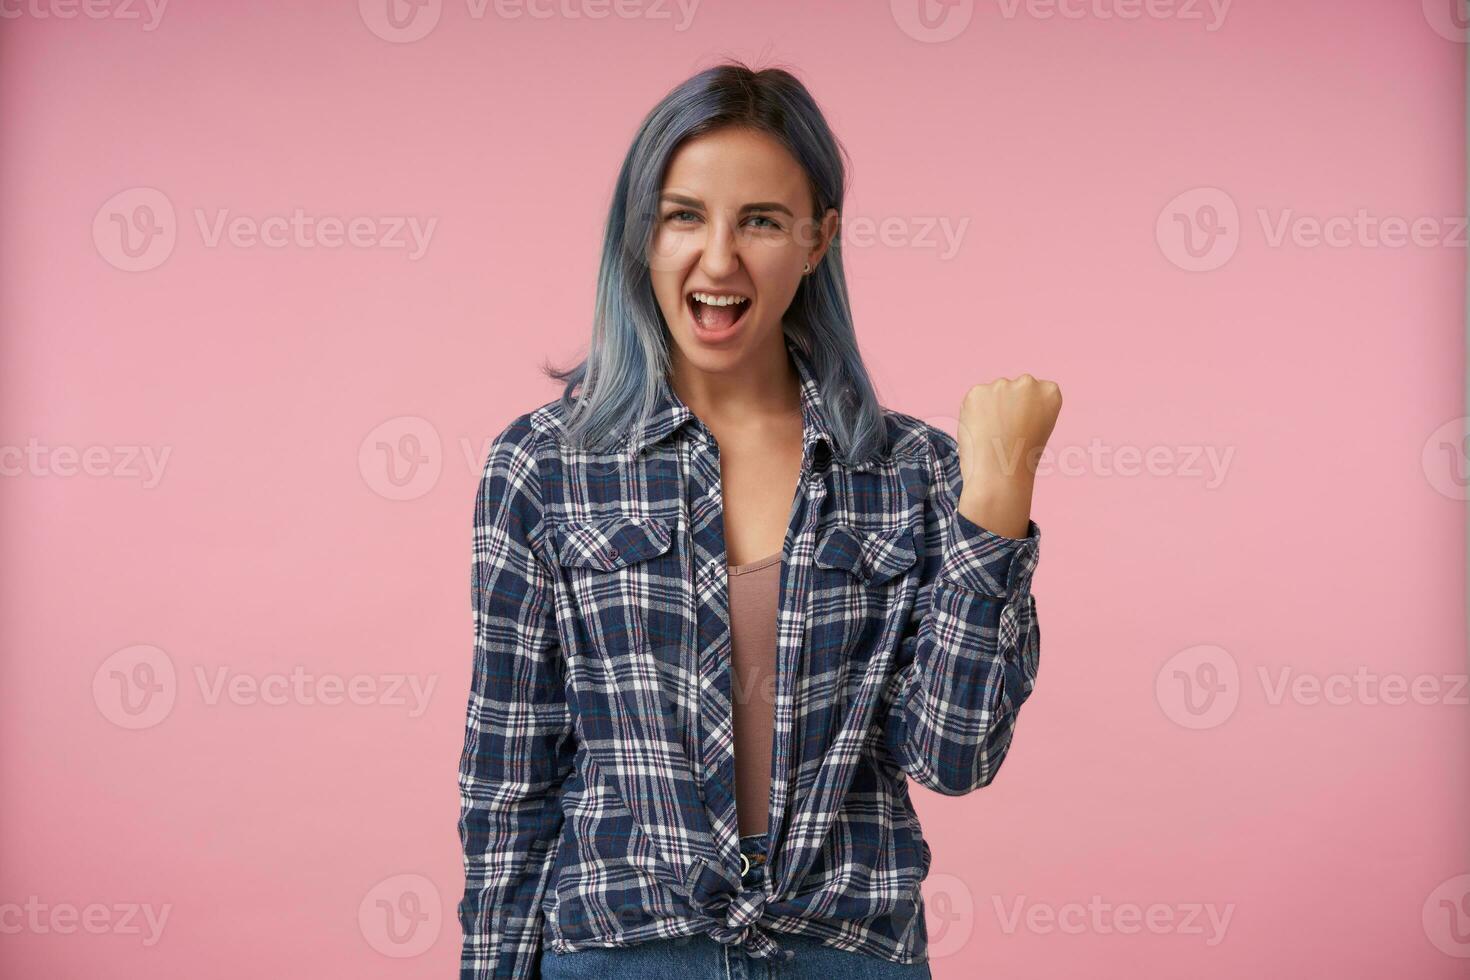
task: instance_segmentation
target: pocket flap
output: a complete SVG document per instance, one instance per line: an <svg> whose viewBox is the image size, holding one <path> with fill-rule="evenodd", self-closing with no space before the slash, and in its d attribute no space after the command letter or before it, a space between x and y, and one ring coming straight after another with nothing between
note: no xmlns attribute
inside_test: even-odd
<svg viewBox="0 0 1470 980"><path fill-rule="evenodd" d="M864 532L846 525L836 525L826 532L818 544L814 557L815 564L822 567L845 570L872 585L880 585L909 569L917 560L911 528L904 527L893 530Z"/></svg>
<svg viewBox="0 0 1470 980"><path fill-rule="evenodd" d="M589 568L604 571L612 571L656 556L668 550L672 541L671 528L665 520L649 517L614 517L593 521L571 521L562 523L557 530L557 556L561 566Z"/></svg>

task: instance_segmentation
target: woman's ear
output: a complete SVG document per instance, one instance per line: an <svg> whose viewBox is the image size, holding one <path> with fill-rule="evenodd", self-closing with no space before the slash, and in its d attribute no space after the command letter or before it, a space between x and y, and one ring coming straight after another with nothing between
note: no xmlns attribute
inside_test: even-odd
<svg viewBox="0 0 1470 980"><path fill-rule="evenodd" d="M838 210L829 207L823 216L819 226L814 247L807 260L814 270L818 263L825 254L835 237L840 225L840 219Z"/></svg>

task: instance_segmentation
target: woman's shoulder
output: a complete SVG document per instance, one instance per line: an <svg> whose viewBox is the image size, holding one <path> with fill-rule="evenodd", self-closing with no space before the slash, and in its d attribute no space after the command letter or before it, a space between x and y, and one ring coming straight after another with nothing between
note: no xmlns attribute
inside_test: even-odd
<svg viewBox="0 0 1470 980"><path fill-rule="evenodd" d="M883 407L882 412L887 431L890 456L896 459L911 458L930 458L937 453L954 450L955 438L935 423L945 421L939 417L931 419Z"/></svg>
<svg viewBox="0 0 1470 980"><path fill-rule="evenodd" d="M533 451L547 445L555 444L566 431L566 408L559 397L521 412L506 423L492 439L492 445L505 445Z"/></svg>

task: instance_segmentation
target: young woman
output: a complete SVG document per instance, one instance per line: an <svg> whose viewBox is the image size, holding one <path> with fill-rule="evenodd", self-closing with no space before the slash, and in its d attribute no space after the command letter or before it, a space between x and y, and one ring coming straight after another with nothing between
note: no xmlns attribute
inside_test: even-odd
<svg viewBox="0 0 1470 980"><path fill-rule="evenodd" d="M910 779L942 794L963 795L992 781L1038 672L1039 632L1031 589L1040 533L1029 515L1035 464L1061 409L1057 385L1025 375L974 386L962 398L958 438L877 403L854 337L838 243L845 179L838 146L812 97L789 72L727 64L698 74L673 90L646 118L624 162L607 223L590 349L581 365L551 373L566 384L561 397L518 417L494 439L476 495L473 582L476 656L460 775L466 889L460 905L464 978L766 976L929 977L921 885L932 859L906 788Z"/></svg>

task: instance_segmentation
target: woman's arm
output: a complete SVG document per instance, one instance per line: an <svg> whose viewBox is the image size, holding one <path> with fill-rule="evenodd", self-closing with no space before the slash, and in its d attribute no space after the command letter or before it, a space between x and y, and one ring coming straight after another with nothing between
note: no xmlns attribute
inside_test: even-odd
<svg viewBox="0 0 1470 980"><path fill-rule="evenodd" d="M572 719L565 695L563 661L554 619L553 579L532 548L533 533L539 530L541 508L534 433L523 415L493 440L475 502L472 589L474 620L474 668L460 770L461 806L460 831L466 875L465 894L458 911L463 931L461 980L538 977L542 926L541 899L547 887L554 844L562 823L557 791L572 767L575 748Z"/></svg>
<svg viewBox="0 0 1470 980"><path fill-rule="evenodd" d="M902 643L899 670L891 681L892 700L884 731L885 745L900 768L921 785L947 795L961 795L990 784L1009 749L1018 711L1033 690L1039 663L1040 635L1030 584L1039 558L1040 528L1028 518L1026 538L1002 537L975 523L957 508L962 484L956 440L936 429L931 440L936 478L931 487L925 527L923 584Z"/></svg>

